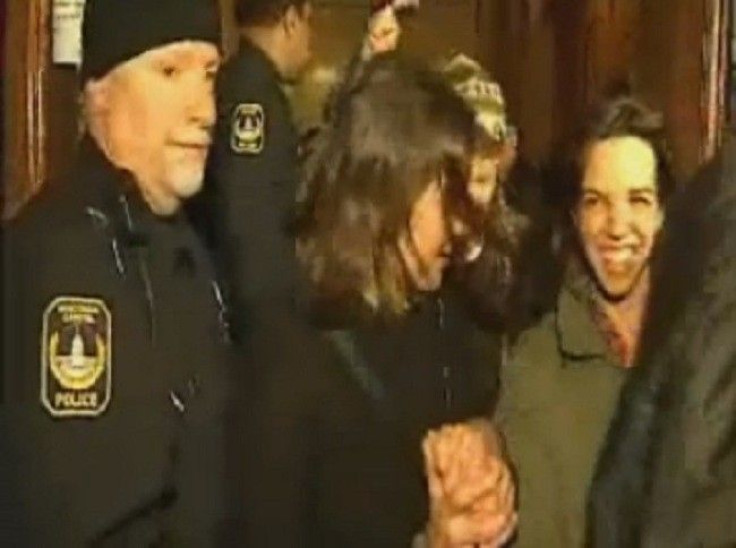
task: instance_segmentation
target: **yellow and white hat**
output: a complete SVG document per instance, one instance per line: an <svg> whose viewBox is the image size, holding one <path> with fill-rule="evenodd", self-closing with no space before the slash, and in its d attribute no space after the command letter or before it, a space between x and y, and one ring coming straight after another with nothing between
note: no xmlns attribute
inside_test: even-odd
<svg viewBox="0 0 736 548"><path fill-rule="evenodd" d="M515 133L508 123L506 115L506 104L499 84L492 79L487 71L475 60L468 56L457 52L441 64L440 71L450 85L475 112L478 123L487 130L492 139L502 142L512 139Z"/></svg>

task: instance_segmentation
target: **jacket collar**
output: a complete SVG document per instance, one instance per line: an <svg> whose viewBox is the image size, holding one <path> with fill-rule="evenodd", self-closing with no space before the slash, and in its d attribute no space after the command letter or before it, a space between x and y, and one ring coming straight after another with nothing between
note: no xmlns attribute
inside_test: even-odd
<svg viewBox="0 0 736 548"><path fill-rule="evenodd" d="M101 223L126 245L135 246L147 244L151 229L157 219L143 198L131 174L113 165L90 136L85 136L80 144L75 180L81 185L80 195L85 196L86 213Z"/></svg>
<svg viewBox="0 0 736 548"><path fill-rule="evenodd" d="M238 54L241 58L249 60L249 67L255 75L261 72L270 73L273 77L273 81L280 83L284 83L283 78L277 69L276 65L260 47L255 44L245 36L241 36ZM251 63L261 70L253 70Z"/></svg>
<svg viewBox="0 0 736 548"><path fill-rule="evenodd" d="M560 350L565 357L573 361L600 358L614 359L603 334L595 323L593 309L595 305L595 289L588 275L580 267L572 265L568 270L556 304L555 323L555 328Z"/></svg>

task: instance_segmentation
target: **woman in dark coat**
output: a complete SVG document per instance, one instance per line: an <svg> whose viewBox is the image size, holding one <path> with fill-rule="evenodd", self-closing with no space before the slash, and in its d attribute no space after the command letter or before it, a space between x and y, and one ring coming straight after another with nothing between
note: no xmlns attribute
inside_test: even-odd
<svg viewBox="0 0 736 548"><path fill-rule="evenodd" d="M305 291L292 311L274 311L269 325L255 325L248 346L258 371L248 411L250 446L246 460L248 538L252 546L405 547L420 541L428 520L432 546L444 546L442 521L452 512L428 495L421 443L430 430L449 424L473 424L485 444L497 441L481 425L491 406L494 384L489 355L448 289L440 292L445 269L476 259L486 240L494 241L496 199L488 203L474 200L469 189L475 157L495 151L487 135L475 123L473 112L433 73L401 62L390 54L369 61L363 72L342 91L329 125L310 145L295 224L297 252L305 273ZM475 451L472 460L461 461L475 438L469 434L466 447L436 465L440 468L450 460L459 477L470 478L463 485L478 490L459 511L473 519L472 540L497 542L513 528L513 491L508 470L499 459Z"/></svg>

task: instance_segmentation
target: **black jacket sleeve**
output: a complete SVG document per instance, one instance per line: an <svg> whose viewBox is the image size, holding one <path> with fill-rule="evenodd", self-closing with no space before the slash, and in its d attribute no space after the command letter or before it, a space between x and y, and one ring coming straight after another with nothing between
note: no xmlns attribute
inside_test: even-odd
<svg viewBox="0 0 736 548"><path fill-rule="evenodd" d="M293 239L287 234L287 227L295 199L297 175L297 138L286 99L275 83L271 85L234 78L222 83L216 139L210 172L214 195L215 234L234 306L233 314L236 332L242 334L246 304L255 300L263 301L284 295L286 289L292 285L295 266ZM253 116L254 132L259 133L263 143L253 149L240 149L232 143L239 123L244 123L238 112L242 109L260 109L263 117ZM248 74L247 79L256 79L255 75Z"/></svg>
<svg viewBox="0 0 736 548"><path fill-rule="evenodd" d="M1 490L0 501L4 520L12 521L12 527L3 533L18 543L5 545L36 545L57 546L83 544L85 526L79 521L80 513L70 492L64 488L74 476L77 466L69 462L67 476L59 465L71 447L61 437L61 426L57 429L42 409L40 400L41 332L44 297L49 294L46 280L53 276L55 260L45 253L46 249L38 239L36 231L27 229L27 223L18 221L8 228L3 237L5 277L3 291L3 359L4 395L0 419L3 439L2 473L13 477ZM97 516L90 516L91 524ZM55 484L57 489L47 489Z"/></svg>
<svg viewBox="0 0 736 548"><path fill-rule="evenodd" d="M27 528L23 520L18 469L17 454L11 441L10 419L8 406L11 395L7 393L13 390L14 383L11 374L15 373L14 369L19 362L21 355L19 341L22 331L20 327L23 321L20 315L19 298L22 291L21 281L23 278L21 264L11 230L6 225L3 237L3 252L4 266L2 276L3 285L2 356L0 371L0 487L0 546L28 546L31 540L25 535Z"/></svg>
<svg viewBox="0 0 736 548"><path fill-rule="evenodd" d="M277 546L285 548L309 545L309 530L315 526L310 513L315 510L310 503L314 503L313 486L319 469L316 465L320 407L319 402L325 397L322 390L324 376L320 371L321 352L315 350L316 338L293 321L273 314L270 318L265 318L248 340L250 362L257 368L246 412L248 425L245 438L246 533L248 546Z"/></svg>

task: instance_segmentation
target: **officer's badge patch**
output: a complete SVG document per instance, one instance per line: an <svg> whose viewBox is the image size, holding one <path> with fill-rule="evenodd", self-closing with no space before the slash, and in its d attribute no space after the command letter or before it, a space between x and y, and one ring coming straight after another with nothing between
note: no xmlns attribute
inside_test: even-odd
<svg viewBox="0 0 736 548"><path fill-rule="evenodd" d="M41 366L41 402L52 416L61 418L94 417L101 415L110 404L112 382L111 337L112 329L110 312L103 300L79 297L57 297L49 304L43 315Z"/></svg>
<svg viewBox="0 0 736 548"><path fill-rule="evenodd" d="M257 154L261 152L263 148L265 139L265 113L263 108L260 104L254 103L245 103L237 106L233 114L232 120L231 141L231 147L233 151L239 154Z"/></svg>

